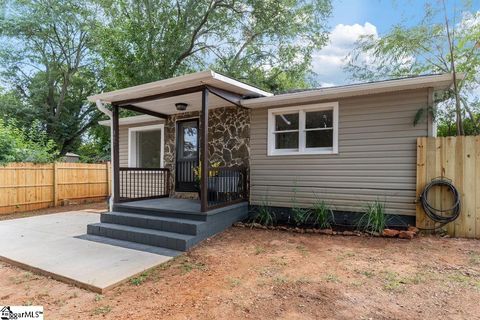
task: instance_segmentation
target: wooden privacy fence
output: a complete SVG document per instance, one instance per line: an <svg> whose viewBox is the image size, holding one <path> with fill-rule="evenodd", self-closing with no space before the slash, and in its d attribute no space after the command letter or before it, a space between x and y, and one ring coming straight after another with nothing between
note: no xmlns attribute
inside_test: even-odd
<svg viewBox="0 0 480 320"><path fill-rule="evenodd" d="M59 205L65 200L80 201L96 201L104 199L110 195L110 189L111 173L110 164L62 163L41 164L25 163L12 163L5 166L0 166L0 214L29 211Z"/></svg>
<svg viewBox="0 0 480 320"><path fill-rule="evenodd" d="M450 179L459 192L461 199L461 209L460 216L453 222L446 225L445 227L449 235L459 237L480 238L480 136L448 137L429 138L423 137L417 139L417 200L424 188L433 178L442 177ZM431 189L428 201L436 208L447 209L454 203L450 192L442 188ZM417 226L421 228L431 228L436 225L426 215L420 203L417 203L416 216Z"/></svg>

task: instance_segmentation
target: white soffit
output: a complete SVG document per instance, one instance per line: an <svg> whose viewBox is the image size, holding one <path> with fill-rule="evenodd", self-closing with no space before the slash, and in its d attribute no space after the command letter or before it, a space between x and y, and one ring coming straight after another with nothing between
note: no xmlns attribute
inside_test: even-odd
<svg viewBox="0 0 480 320"><path fill-rule="evenodd" d="M119 119L119 125L123 125L140 124L144 123L153 122L164 123L165 121L166 120L160 118L149 115L140 115L136 116L132 116ZM100 125L109 126L110 126L110 120L103 120L98 122Z"/></svg>

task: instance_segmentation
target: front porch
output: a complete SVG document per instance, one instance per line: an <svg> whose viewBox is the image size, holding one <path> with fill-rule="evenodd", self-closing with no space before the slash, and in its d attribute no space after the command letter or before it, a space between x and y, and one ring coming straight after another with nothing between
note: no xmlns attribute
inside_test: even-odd
<svg viewBox="0 0 480 320"><path fill-rule="evenodd" d="M94 101L103 109L103 103L111 104L112 151L113 201L110 212L102 215L100 223L88 225L88 234L183 251L206 238L224 230L235 222L246 217L248 213L249 176L249 139L250 111L240 105L241 99L266 96L270 94L235 80L207 71L156 82L89 97L89 101ZM150 119L148 123L127 128L120 125L120 113L122 109L136 112ZM180 199L187 192L191 199Z"/></svg>
<svg viewBox="0 0 480 320"><path fill-rule="evenodd" d="M177 196L179 192L197 192L201 213L248 199L249 132L250 111L241 106L241 100L246 98L268 96L268 93L235 80L207 71L156 82L89 97L89 101L94 101L103 108L103 103L111 104L112 151L113 205L121 202ZM132 111L156 119L157 123L128 129L128 167L125 162L125 141L120 142L120 113L122 109ZM142 147L147 150L137 156L135 150ZM150 139L145 143L137 138L146 136ZM130 131L139 132L132 135Z"/></svg>

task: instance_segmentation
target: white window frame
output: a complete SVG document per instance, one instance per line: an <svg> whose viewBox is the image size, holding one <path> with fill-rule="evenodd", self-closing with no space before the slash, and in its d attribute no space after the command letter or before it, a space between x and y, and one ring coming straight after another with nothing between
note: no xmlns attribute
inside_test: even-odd
<svg viewBox="0 0 480 320"><path fill-rule="evenodd" d="M302 105L290 107L269 109L268 112L268 121L267 154L268 156L289 155L304 155L327 154L338 154L338 102L325 103L308 105ZM305 112L322 111L325 110L333 110L333 143L332 147L322 148L306 148L306 131L310 131L313 129L305 129ZM275 128L275 116L281 114L287 114L290 113L299 113L299 129L294 131L299 131L299 147L294 149L276 149L275 146L276 133ZM290 130L284 131L289 132Z"/></svg>
<svg viewBox="0 0 480 320"><path fill-rule="evenodd" d="M164 141L165 137L164 124L159 124L155 125L150 125L146 126L132 127L128 129L128 167L137 167L137 158L136 133L140 131L144 131L161 130L160 149L160 168L164 168Z"/></svg>

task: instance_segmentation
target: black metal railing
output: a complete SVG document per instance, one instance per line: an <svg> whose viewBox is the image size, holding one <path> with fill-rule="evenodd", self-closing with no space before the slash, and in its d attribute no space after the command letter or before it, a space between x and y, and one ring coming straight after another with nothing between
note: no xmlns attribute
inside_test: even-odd
<svg viewBox="0 0 480 320"><path fill-rule="evenodd" d="M169 169L163 168L137 168L119 167L119 180L120 184L119 186L120 194L119 201L127 201L149 199L168 197L169 195L169 185L170 173Z"/></svg>
<svg viewBox="0 0 480 320"><path fill-rule="evenodd" d="M175 179L175 183L176 191L187 192L193 192L197 190L195 179L195 175L194 170L198 165L198 160L195 159L191 160L179 160L176 162Z"/></svg>
<svg viewBox="0 0 480 320"><path fill-rule="evenodd" d="M218 167L216 168L209 168L208 177L208 188L207 197L209 209L214 208L221 207L248 199L248 190L247 171L245 167Z"/></svg>

